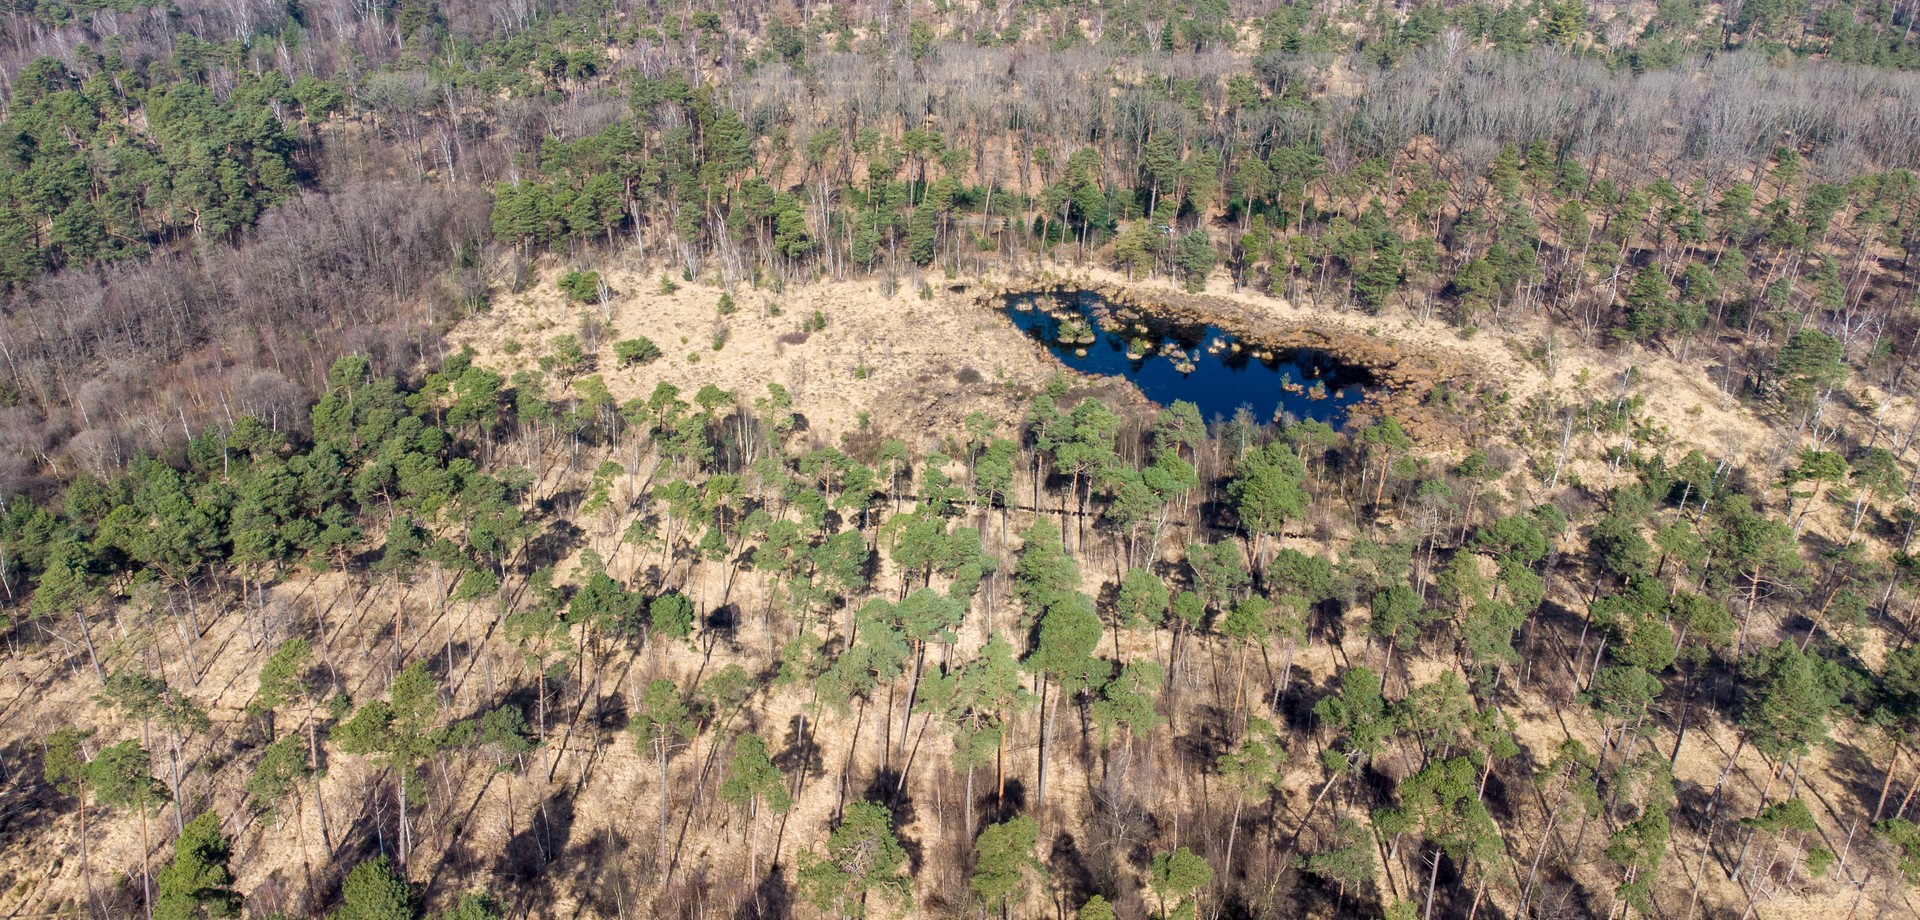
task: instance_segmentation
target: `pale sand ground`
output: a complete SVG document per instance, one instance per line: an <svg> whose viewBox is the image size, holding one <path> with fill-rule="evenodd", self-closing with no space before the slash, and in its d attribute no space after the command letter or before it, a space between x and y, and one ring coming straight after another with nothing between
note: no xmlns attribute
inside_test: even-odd
<svg viewBox="0 0 1920 920"><path fill-rule="evenodd" d="M876 281L814 282L779 293L740 288L734 315L718 316L719 287L682 283L676 294L660 294L658 271L604 268L614 291L614 317L599 366L617 398L644 397L658 380L672 380L690 394L701 383L711 382L748 399L764 395L767 382L782 383L816 432L852 431L865 411L873 422L910 437L1005 402L991 385L961 386L954 375L972 367L987 383L1031 387L1052 377L1059 365L979 301L985 291L1020 287L1031 279L992 278L955 293L947 282L935 283L933 299L924 301L907 285L889 298ZM1627 368L1634 369L1629 391L1647 397L1647 412L1681 443L1700 447L1713 457L1744 458L1755 451L1767 424L1716 386L1703 367L1683 365L1663 351L1635 348L1611 351L1557 342L1553 373L1517 354L1544 341L1535 324L1517 323L1507 330L1483 330L1467 339L1439 318L1421 321L1396 308L1377 316L1349 310L1320 309L1249 291L1236 292L1219 273L1204 295L1225 298L1281 327L1303 325L1362 335L1443 357L1508 391L1516 405L1543 394L1560 401L1617 396ZM490 311L465 321L452 335L453 343L473 345L491 367L531 367L553 335L577 331L579 315L598 313L598 306L565 303L548 272L523 293L500 295ZM1047 275L1049 283L1129 286L1160 300L1187 296L1163 279L1129 285L1121 273L1089 267ZM663 348L665 358L643 368L613 368L610 341L645 334ZM818 309L828 324L801 345L781 344L780 335L796 331ZM510 339L525 346L518 356L503 355L499 347ZM711 351L712 338L724 327L728 338L721 352ZM767 305L777 306L780 316L765 316Z"/></svg>
<svg viewBox="0 0 1920 920"><path fill-rule="evenodd" d="M658 272L615 269L614 339L646 334L666 355L645 368L614 369L610 346L600 349L601 370L619 399L643 397L661 380L673 381L687 395L712 382L751 400L773 381L787 386L821 442L858 427L861 412L883 430L931 448L970 411L987 411L1011 433L1033 388L1056 373L1052 359L979 301L980 286L923 300L908 289L888 299L871 283L819 283L784 294L742 291L732 317L716 316L717 288L685 283L675 295L658 294ZM1503 385L1517 399L1617 392L1620 372L1632 362L1655 421L1714 455L1751 456L1766 425L1743 406L1722 397L1704 375L1656 352L1567 347L1554 374L1517 358L1512 347L1537 341L1525 328L1462 339L1445 323L1317 309L1232 290L1218 280L1207 294L1231 298L1278 323L1307 323L1375 335L1454 358ZM472 876L441 878L448 891L479 883L510 838L526 835L529 808L564 788L544 782L553 754L564 748L556 780L608 776L572 805L574 842L615 833L632 841L629 856L652 848L652 766L621 733L600 742L560 729L524 776L490 775L492 763L464 754L448 759L463 788L478 791L422 824L422 860L465 851L477 859ZM298 891L308 873L325 870L309 800L292 809L278 828L246 816L237 771L225 771L210 804L236 835L243 892L281 884ZM477 347L483 363L506 370L531 366L548 338L577 329L577 316L596 307L563 304L548 272L526 293L499 297L494 308L455 329L452 340ZM391 622L392 590L342 591L339 575L298 579L272 591L273 603L325 613L344 625L327 640L348 689L360 700L378 693L381 669L356 657L362 641ZM0 664L0 718L45 729L97 715L85 676L67 674L37 657ZM239 616L210 617L194 696L210 704L219 733L235 732L259 663ZM78 825L70 812L45 831L38 866L19 866L0 908L41 909L78 880ZM1522 710L1518 732L1539 758L1569 734L1592 744L1599 734L1586 709L1533 699ZM1802 775L1828 847L1840 850L1856 798L1827 769L1828 753L1810 755ZM139 821L94 810L89 828L96 879L110 878L138 860ZM742 870L740 818L731 809L707 806L695 820L699 842L717 849L687 853L683 866L706 864L723 873ZM365 805L375 772L359 758L334 756L324 790L336 841ZM455 605L445 618L417 587L405 599L419 655L487 620L482 610ZM1852 886L1827 881L1761 902L1757 917L1841 916L1855 903ZM617 656L604 669L604 687L633 695L655 674L694 672L698 656L682 651ZM1691 731L1679 779L1710 789L1735 741L1729 728ZM1355 629L1344 648L1301 648L1295 670L1318 685L1365 652ZM1289 766L1282 823L1302 815L1321 780L1310 752L1299 752ZM786 853L824 824L833 802L829 782L817 782L792 815ZM1749 749L1732 779L1728 821L1749 813L1769 768ZM1661 873L1668 891L1688 888L1698 855L1691 832L1680 836ZM958 803L923 803L908 833L929 841L957 819ZM803 698L787 692L768 707L779 716L756 727L782 745ZM487 695L485 674L464 666L452 690L461 715ZM1901 916L1906 892L1882 892L1861 902L1861 916ZM562 891L541 916L598 915L581 903L587 892ZM844 718L822 725L831 769L854 726ZM1030 731L1009 751L1014 774L1030 776L1036 752ZM1716 868L1708 867L1707 895L1716 906L1741 903ZM828 325L798 346L780 342L818 309ZM510 682L521 669L510 657L495 656L493 681ZM178 649L163 639L157 651L178 683ZM1123 283L1116 273L1089 270L1074 276L1101 284ZM755 598L764 590L753 578L741 578L734 595ZM1595 869L1582 883L1603 891L1618 882ZM710 339L720 323L730 332L722 352L711 351ZM1565 668L1565 656L1544 651L1537 667ZM1069 766L1056 779L1064 789L1084 782ZM970 366L984 382L963 386L956 376ZM1182 296L1158 281L1141 286L1160 296ZM528 346L518 357L501 352L509 338ZM1415 675L1430 678L1441 665L1421 661ZM628 909L644 912L645 892L635 891ZM761 853L771 848L772 827L761 826ZM1834 514L1816 516L1814 525L1832 529ZM1664 752L1672 742L1664 733L1652 742ZM781 316L762 315L767 303L779 304ZM1188 692L1214 692L1199 678ZM1530 858L1532 838L1515 843ZM139 631L114 630L136 644ZM675 771L696 769L683 755ZM1555 598L1579 592L1561 584ZM1855 864L1866 837L1855 838ZM1129 653L1158 654L1143 644Z"/></svg>

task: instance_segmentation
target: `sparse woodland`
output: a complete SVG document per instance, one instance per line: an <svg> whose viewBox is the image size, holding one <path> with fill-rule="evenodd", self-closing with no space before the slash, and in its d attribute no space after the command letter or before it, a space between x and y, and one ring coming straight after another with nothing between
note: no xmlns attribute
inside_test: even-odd
<svg viewBox="0 0 1920 920"><path fill-rule="evenodd" d="M1920 571L1915 356L1920 339L1920 52L1915 3L1290 4L1265 2L395 3L36 0L0 12L0 909L17 916L438 918L543 917L1624 917L1913 916L1920 882ZM1091 378L983 372L931 357L902 387L967 389L993 409L818 426L816 403L874 368L821 362L814 381L728 389L713 382L737 333L801 349L843 320L825 309L778 319L782 298L822 285L854 285L921 322L999 322L958 290L1054 286L1078 272L1251 304L1284 301L1423 348L1476 347L1500 360L1406 397L1422 424L1372 407L1341 428L1154 407ZM523 339L479 343L475 325L531 303L552 304ZM686 291L712 292L712 327L666 323L646 310ZM1705 382L1691 408L1648 380Z"/></svg>

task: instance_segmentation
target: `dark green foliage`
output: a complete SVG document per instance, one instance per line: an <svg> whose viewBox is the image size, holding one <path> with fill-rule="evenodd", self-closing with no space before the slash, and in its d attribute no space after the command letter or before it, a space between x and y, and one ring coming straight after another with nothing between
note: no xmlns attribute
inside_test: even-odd
<svg viewBox="0 0 1920 920"><path fill-rule="evenodd" d="M1269 636L1273 629L1273 603L1262 597L1255 596L1239 600L1220 620L1217 628L1224 635L1248 644L1256 644Z"/></svg>
<svg viewBox="0 0 1920 920"><path fill-rule="evenodd" d="M1538 520L1533 515L1514 515L1498 519L1477 531L1474 536L1474 546L1476 550L1511 559L1531 565L1544 557L1549 547L1548 536L1542 529Z"/></svg>
<svg viewBox="0 0 1920 920"><path fill-rule="evenodd" d="M307 692L302 680L313 659L311 648L304 639L294 639L282 644L261 667L256 694L249 705L249 709L262 712L272 712Z"/></svg>
<svg viewBox="0 0 1920 920"><path fill-rule="evenodd" d="M400 788L412 804L425 802L428 786L417 776L426 759L466 739L466 726L439 725L439 686L423 661L415 661L395 676L386 700L373 700L359 707L333 730L331 738L342 753L375 757L396 771Z"/></svg>
<svg viewBox="0 0 1920 920"><path fill-rule="evenodd" d="M1421 629L1444 615L1441 611L1425 609L1417 594L1404 585L1392 585L1374 593L1372 600L1372 615L1368 626L1375 636L1391 641L1403 648L1410 647L1418 637Z"/></svg>
<svg viewBox="0 0 1920 920"><path fill-rule="evenodd" d="M661 357L662 351L649 339L642 336L615 342L613 346L616 359L621 366L638 365L645 365Z"/></svg>
<svg viewBox="0 0 1920 920"><path fill-rule="evenodd" d="M1920 645L1910 645L1888 653L1881 677L1881 690L1888 703L1901 712L1920 717Z"/></svg>
<svg viewBox="0 0 1920 920"><path fill-rule="evenodd" d="M386 856L381 856L357 863L348 874L341 890L341 906L331 916L331 920L414 920L418 916L413 892L405 879L396 873Z"/></svg>
<svg viewBox="0 0 1920 920"><path fill-rule="evenodd" d="M806 851L800 856L797 882L802 896L818 910L845 917L863 917L869 897L881 898L908 912L914 903L906 875L907 857L894 834L890 809L872 801L849 802L841 820L828 837L823 852Z"/></svg>
<svg viewBox="0 0 1920 920"><path fill-rule="evenodd" d="M457 602L477 601L495 595L501 586L498 577L486 568L467 572L463 574L450 599Z"/></svg>
<svg viewBox="0 0 1920 920"><path fill-rule="evenodd" d="M1610 634L1611 655L1614 660L1649 673L1658 673L1674 662L1675 656L1675 634L1669 623L1677 619L1670 610L1666 592L1653 579L1637 579L1626 591L1595 601L1590 608L1593 621ZM1691 603L1695 596L1679 598L1680 603Z"/></svg>
<svg viewBox="0 0 1920 920"><path fill-rule="evenodd" d="M1187 549L1187 563L1192 572L1195 593L1210 607L1218 609L1227 607L1252 580L1238 543L1220 542L1211 544L1190 544Z"/></svg>
<svg viewBox="0 0 1920 920"><path fill-rule="evenodd" d="M1740 568L1754 582L1765 573L1790 573L1799 569L1802 563L1796 550L1791 529L1786 523L1754 509L1745 496L1736 494L1720 504L1713 531L1708 536L1707 543L1717 556Z"/></svg>
<svg viewBox="0 0 1920 920"><path fill-rule="evenodd" d="M1898 866L1909 885L1920 885L1920 825L1900 818L1892 818L1880 822L1874 826L1874 833L1895 850Z"/></svg>
<svg viewBox="0 0 1920 920"><path fill-rule="evenodd" d="M573 301L591 302L599 300L603 280L597 271L575 271L565 272L557 282L560 291Z"/></svg>
<svg viewBox="0 0 1920 920"><path fill-rule="evenodd" d="M1595 524L1589 537L1590 545L1601 568L1619 579L1649 574L1653 563L1651 546L1640 533L1635 516L1621 513L1607 514Z"/></svg>
<svg viewBox="0 0 1920 920"><path fill-rule="evenodd" d="M1627 823L1609 837L1605 853L1608 859L1621 866L1632 880L1622 883L1616 894L1644 915L1651 915L1654 909L1651 891L1652 877L1656 874L1668 848L1671 826L1666 805L1661 803L1647 809L1637 818Z"/></svg>
<svg viewBox="0 0 1920 920"><path fill-rule="evenodd" d="M723 799L735 805L750 806L763 803L775 813L784 813L791 807L792 801L779 771L768 757L766 742L756 735L749 734L741 737L735 744L735 752L727 770L727 777L720 787L720 794Z"/></svg>
<svg viewBox="0 0 1920 920"><path fill-rule="evenodd" d="M55 730L46 740L42 763L44 779L64 795L79 795L88 781L87 758L84 747L90 733L68 726Z"/></svg>
<svg viewBox="0 0 1920 920"><path fill-rule="evenodd" d="M152 776L150 754L135 741L129 740L103 748L86 767L86 780L96 801L111 808L129 808L142 811L152 810L170 800L166 787Z"/></svg>
<svg viewBox="0 0 1920 920"><path fill-rule="evenodd" d="M1263 801L1278 791L1288 752L1280 743L1278 731L1264 719L1250 719L1244 735L1234 748L1221 756L1214 766L1216 771L1242 801Z"/></svg>
<svg viewBox="0 0 1920 920"><path fill-rule="evenodd" d="M1455 757L1433 763L1400 784L1400 805L1375 811L1374 822L1384 833L1393 834L1409 832L1417 834L1455 859L1489 860L1498 852L1500 837L1478 793L1479 769L1468 757Z"/></svg>
<svg viewBox="0 0 1920 920"><path fill-rule="evenodd" d="M1818 829L1811 811L1799 796L1766 806L1756 817L1742 819L1742 823L1776 835L1789 831L1812 833Z"/></svg>
<svg viewBox="0 0 1920 920"><path fill-rule="evenodd" d="M1392 727L1382 693L1383 684L1379 675L1364 667L1351 667L1341 673L1339 695L1326 697L1315 704L1315 716L1334 731L1339 740L1339 744L1329 746L1323 756L1327 766L1336 773L1343 773L1380 751Z"/></svg>
<svg viewBox="0 0 1920 920"><path fill-rule="evenodd" d="M1105 897L1096 894L1089 898L1076 912L1076 920L1115 920L1115 913L1110 903Z"/></svg>
<svg viewBox="0 0 1920 920"><path fill-rule="evenodd" d="M987 907L1003 910L1009 905L1023 900L1030 876L1045 880L1047 874L1043 863L1034 855L1040 826L1033 818L1022 816L990 825L980 832L975 842L975 869L968 883L974 893Z"/></svg>
<svg viewBox="0 0 1920 920"><path fill-rule="evenodd" d="M566 621L572 624L585 624L599 630L621 632L638 632L644 625L642 615L644 599L638 592L626 590L602 570L595 570L574 594L567 605ZM657 599L654 605L661 606Z"/></svg>
<svg viewBox="0 0 1920 920"><path fill-rule="evenodd" d="M1079 589L1080 579L1077 567L1063 546L1059 530L1050 519L1042 517L1023 536L1023 545L1015 571L1015 593L1026 605L1028 619L1036 619L1044 612L1061 603Z"/></svg>
<svg viewBox="0 0 1920 920"><path fill-rule="evenodd" d="M1659 265L1649 265L1636 272L1624 297L1627 309L1625 323L1614 332L1617 337L1630 341L1639 341L1679 328L1680 320L1675 315L1676 301L1664 270Z"/></svg>
<svg viewBox="0 0 1920 920"><path fill-rule="evenodd" d="M1116 614L1122 627L1135 628L1158 624L1166 615L1172 598L1162 579L1145 569L1134 568L1127 571L1116 596Z"/></svg>
<svg viewBox="0 0 1920 920"><path fill-rule="evenodd" d="M490 749L500 757L516 757L533 749L534 742L530 735L526 717L520 709L512 706L501 706L483 713L474 727L472 738L473 743Z"/></svg>
<svg viewBox="0 0 1920 920"><path fill-rule="evenodd" d="M115 718L94 738L62 723L44 739L46 779L96 805L153 810L180 749L183 805L244 775L247 804L271 822L313 778L310 738L373 761L411 803L466 774L426 768L447 750L558 780L620 718L633 728L662 799L660 872L687 884L743 810L790 808L789 789L864 782L873 763L919 811L920 880L969 877L979 912L1018 910L1039 878L1031 819L988 825L973 867L940 864L974 832L984 791L1072 762L1045 820L1133 865L1092 869L1109 887L1143 873L1160 914L1260 911L1258 862L1222 860L1217 883L1191 850L1192 813L1132 821L1120 790L1212 766L1198 816L1218 827L1221 793L1253 804L1275 791L1286 747L1321 761L1293 864L1340 887L1341 911L1373 910L1375 873L1449 858L1447 907L1528 913L1481 802L1516 802L1512 710L1550 699L1602 724L1598 749L1529 750L1552 829L1516 811L1508 843L1545 840L1543 877L1616 870L1591 896L1642 912L1661 908L1700 828L1672 820L1659 769L1727 718L1800 789L1826 788L1788 769L1863 712L1896 741L1920 720L1920 653L1878 634L1912 608L1913 560L1889 551L1909 520L1899 415L1859 422L1905 382L1911 308L1899 299L1917 200L1900 131L1861 129L1855 108L1900 126L1907 83L1871 69L1920 66L1906 14L1887 6L1752 2L1718 24L1701 4L1669 1L1618 35L1581 1L1482 5L1138 4L1090 18L1050 2L996 16L920 3L889 32L840 9L796 19L740 4L552 7L491 22L453 4L368 7L386 38L346 50L331 19L289 6L247 26L137 0L26 0L6 13L65 60L10 61L0 141L0 285L8 288L1 572L16 656L66 655ZM1169 273L1196 291L1213 279L1323 311L1375 311L1382 341L1433 313L1504 340L1516 314L1548 325L1510 344L1556 380L1537 400L1462 373L1397 421L1367 403L1352 429L1233 421L1215 441L1190 404L1149 419L1061 380L1020 427L982 415L959 432L877 412L853 432L807 429L822 386L733 395L598 321L539 322L516 372L443 351L436 335L508 286L555 283L526 266L615 263L643 248L646 286L696 295L738 326L790 309L802 340L829 322L793 290L816 277L921 290L920 311L992 271ZM910 864L883 807L862 801L833 830L792 828L802 900L829 914L912 913ZM1778 444L1788 490L1758 461L1657 454L1707 433L1670 417L1643 364L1710 367L1726 401L1780 401L1800 436ZM410 273L330 259L319 238L350 234L393 263L418 257L368 229L424 222L395 188L490 188L492 241L434 228L458 254ZM1779 99L1820 98L1818 123L1787 136L1739 111L1714 125L1593 122L1593 100L1737 96L1749 53ZM359 589L371 564L409 656L386 695L288 730L329 681L376 695L386 674L385 603L308 605L302 566ZM163 917L230 912L225 843L201 819L159 881ZM402 873L368 862L347 879L343 917L418 917ZM1290 691L1278 645L1317 645L1312 738L1262 722ZM375 336L381 304L295 309L360 273L424 310ZM1773 804L1746 828L1770 835L1846 834L1811 796ZM1488 88L1548 85L1574 102L1511 132ZM257 687L199 684L204 641L264 658ZM869 79L928 103L905 117L846 119ZM395 212L363 227L317 207L377 173L369 198ZM980 363L959 375L967 399L1008 399L1024 382ZM213 733L189 694L248 704L249 731ZM1636 373L1617 380L1558 363L1596 343ZM926 815L961 770L969 789L964 830ZM995 579L993 516L1022 533L1013 579ZM1898 818L1876 828L1913 874L1920 833ZM1256 691L1218 710L1188 689L1242 677ZM756 706L763 676L804 709L798 724ZM180 391L162 409L117 397L137 377ZM557 279L576 303L610 296L596 271ZM1075 825L1086 804L1115 808L1111 842ZM680 812L690 789L714 790L736 810ZM653 398L615 402L623 383L664 372ZM475 920L502 912L475 894L442 916ZM197 356L177 368L140 361L150 349ZM304 385L323 391L305 418L289 418ZM117 22L166 32L165 55ZM929 352L923 385L955 370ZM370 347L320 375L336 347ZM629 333L663 328L628 306ZM285 314L231 309L284 298ZM1381 803L1373 829L1344 816Z"/></svg>
<svg viewBox="0 0 1920 920"><path fill-rule="evenodd" d="M1181 237L1175 247L1174 260L1184 278L1184 283L1189 291L1198 291L1204 288L1208 277L1215 265L1217 255L1210 240L1204 231L1194 231Z"/></svg>
<svg viewBox="0 0 1920 920"><path fill-rule="evenodd" d="M642 752L665 756L665 752L693 737L698 728L698 723L674 682L663 678L648 682L641 704L640 715L631 726Z"/></svg>
<svg viewBox="0 0 1920 920"><path fill-rule="evenodd" d="M923 690L922 710L941 714L954 725L954 760L956 768L975 769L989 765L999 753L1006 736L1007 725L1032 703L1032 695L1024 686L1011 646L1004 637L997 636L989 641L978 657L950 673L932 675Z"/></svg>
<svg viewBox="0 0 1920 920"><path fill-rule="evenodd" d="M1103 626L1093 611L1090 601L1083 595L1073 594L1052 605L1041 621L1036 646L1025 662L1028 667L1071 690L1081 690L1095 685L1104 675L1106 664L1093 655L1103 635Z"/></svg>
<svg viewBox="0 0 1920 920"><path fill-rule="evenodd" d="M1843 350L1838 340L1818 330L1806 329L1795 333L1780 350L1777 357L1777 377L1781 396L1792 406L1805 407L1848 376Z"/></svg>
<svg viewBox="0 0 1920 920"><path fill-rule="evenodd" d="M1803 651L1790 640L1755 652L1743 662L1742 674L1748 688L1740 708L1739 723L1757 749L1777 762L1788 760L1827 740L1827 716L1839 703L1850 680L1840 666L1812 652Z"/></svg>
<svg viewBox="0 0 1920 920"><path fill-rule="evenodd" d="M157 875L157 893L153 906L153 916L158 920L189 920L236 916L239 911L239 896L231 889L232 877L228 865L230 854L229 843L221 831L217 815L208 812L187 823L176 843L174 859Z"/></svg>
<svg viewBox="0 0 1920 920"><path fill-rule="evenodd" d="M1133 737L1145 736L1164 721L1154 709L1165 680L1165 669L1155 661L1138 660L1125 663L1118 673L1100 689L1100 698L1093 702L1090 708L1095 721L1100 727L1103 738L1111 737L1116 729L1122 729Z"/></svg>
<svg viewBox="0 0 1920 920"><path fill-rule="evenodd" d="M0 235L0 285L22 282L47 269L136 256L176 233L218 240L253 224L267 207L293 191L295 137L273 113L274 106L295 101L292 88L277 71L258 77L248 70L227 93L217 94L199 83L166 81L149 87L131 76L84 82L48 58L35 61L30 92L17 92L0 127L9 139L0 162ZM144 118L142 130L131 130L124 115L137 109Z"/></svg>
<svg viewBox="0 0 1920 920"><path fill-rule="evenodd" d="M1198 892L1212 881L1214 874L1212 866L1204 859L1183 846L1171 852L1156 853L1147 873L1147 887L1154 893L1158 906L1158 915L1164 920L1170 920L1189 898L1196 897Z"/></svg>
<svg viewBox="0 0 1920 920"><path fill-rule="evenodd" d="M1377 871L1376 852L1373 841L1363 826L1350 819L1342 819L1328 849L1308 856L1304 867L1307 872L1334 881L1343 886L1358 887L1373 879Z"/></svg>
<svg viewBox="0 0 1920 920"><path fill-rule="evenodd" d="M1310 498L1304 488L1305 466L1291 448L1275 442L1242 455L1237 464L1235 477L1228 487L1228 493L1234 502L1243 527L1251 533L1263 536L1280 535L1287 520L1299 518L1305 511Z"/></svg>
<svg viewBox="0 0 1920 920"><path fill-rule="evenodd" d="M290 733L266 746L247 781L245 788L254 809L270 817L276 813L280 800L293 793L297 784L312 774L306 739Z"/></svg>
<svg viewBox="0 0 1920 920"><path fill-rule="evenodd" d="M1658 680L1644 670L1630 666L1609 666L1596 673L1583 697L1604 718L1617 722L1636 722L1647 715L1655 698L1661 690Z"/></svg>
<svg viewBox="0 0 1920 920"><path fill-rule="evenodd" d="M695 616L692 601L679 593L668 593L655 598L648 605L649 627L653 633L667 639L679 640L690 637L693 628Z"/></svg>

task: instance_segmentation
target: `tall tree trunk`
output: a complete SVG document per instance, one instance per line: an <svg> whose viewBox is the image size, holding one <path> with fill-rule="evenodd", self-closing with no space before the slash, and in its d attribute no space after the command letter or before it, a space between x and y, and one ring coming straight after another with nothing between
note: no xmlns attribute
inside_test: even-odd
<svg viewBox="0 0 1920 920"><path fill-rule="evenodd" d="M1900 746L1896 743L1887 768L1885 778L1870 822L1878 822L1880 818L1892 784L1901 752Z"/></svg>
<svg viewBox="0 0 1920 920"><path fill-rule="evenodd" d="M399 771L399 808L400 812L398 860L401 871L405 873L411 849L411 844L407 782L409 772L406 765L402 765Z"/></svg>
<svg viewBox="0 0 1920 920"><path fill-rule="evenodd" d="M663 875L666 869L668 826L668 799L666 754L664 742L659 741L655 742L659 784L658 829L658 859Z"/></svg>
<svg viewBox="0 0 1920 920"><path fill-rule="evenodd" d="M1233 872L1233 857L1238 827L1245 802L1245 796L1236 796L1236 804L1229 830L1229 836L1221 876L1223 890L1229 885Z"/></svg>
<svg viewBox="0 0 1920 920"><path fill-rule="evenodd" d="M323 798L321 791L321 784L316 777L313 783L314 789L314 800L323 846L331 859L332 850ZM309 769L314 771L318 770L316 723L310 718L307 725L309 745Z"/></svg>
<svg viewBox="0 0 1920 920"><path fill-rule="evenodd" d="M1426 897L1426 901L1423 920L1431 920L1439 864L1442 853L1436 848L1432 856L1432 865Z"/></svg>
<svg viewBox="0 0 1920 920"><path fill-rule="evenodd" d="M142 848L141 859L142 895L145 913L147 920L152 920L153 913L152 909L151 856L147 809L143 806L139 808L140 816Z"/></svg>
<svg viewBox="0 0 1920 920"><path fill-rule="evenodd" d="M1051 755L1051 743L1058 706L1058 698L1060 691L1057 686L1051 687L1053 691L1051 702L1047 700L1048 683L1042 685L1042 701L1046 711L1045 720L1046 722L1040 747L1036 795L1036 811L1044 813L1046 787L1047 763Z"/></svg>
<svg viewBox="0 0 1920 920"><path fill-rule="evenodd" d="M89 836L87 822L86 788L84 782L78 785L80 835L82 863L82 880L84 900L91 905L93 892L91 884Z"/></svg>
<svg viewBox="0 0 1920 920"><path fill-rule="evenodd" d="M89 662L99 682L104 686L106 682L106 676L98 658L95 646L92 640L86 615L83 609L77 606L74 612L86 650L88 654Z"/></svg>

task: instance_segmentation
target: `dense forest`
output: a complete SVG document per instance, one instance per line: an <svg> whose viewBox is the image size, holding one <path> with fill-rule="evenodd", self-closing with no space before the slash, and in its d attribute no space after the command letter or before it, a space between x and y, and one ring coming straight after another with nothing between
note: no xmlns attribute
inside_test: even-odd
<svg viewBox="0 0 1920 920"><path fill-rule="evenodd" d="M1477 917L1912 916L1920 883L1920 569L1915 355L1920 343L1920 3L1830 1L1289 3L1266 0L703 2L19 0L0 13L0 909L19 916L436 918L575 917ZM1357 362L1384 349L1446 372L1399 376L1337 424L1155 405L1113 380L1062 372L994 313L1002 293L1084 287L1261 335L1299 326Z"/></svg>

